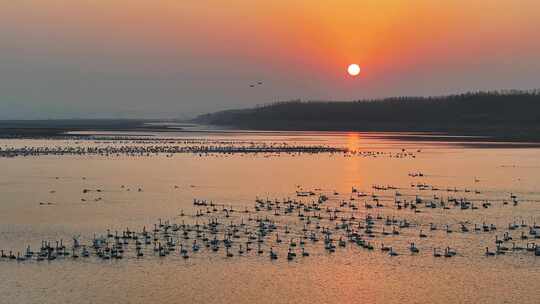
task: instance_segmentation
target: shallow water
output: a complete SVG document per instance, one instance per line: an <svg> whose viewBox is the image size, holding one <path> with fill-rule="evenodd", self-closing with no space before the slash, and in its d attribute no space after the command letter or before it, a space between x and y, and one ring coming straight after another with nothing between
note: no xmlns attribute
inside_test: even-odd
<svg viewBox="0 0 540 304"><path fill-rule="evenodd" d="M356 198L359 217L368 214L406 218L420 228L436 222L441 228L447 224L458 230L460 222L481 224L485 222L497 225L498 231L486 233L447 233L441 230L430 232L428 239L419 239L417 229L404 231L400 236L377 237L372 241L374 245L391 244L401 255L392 258L378 250L366 251L352 244L331 254L315 246L308 247L312 256L288 262L284 257L272 262L267 255L248 254L227 259L223 253L201 252L184 261L178 254L162 258L150 255L138 260L129 252L123 260L103 261L99 259L13 262L0 259L0 291L3 303L146 303L150 302L195 303L327 303L331 302L358 303L540 303L540 258L529 252L515 252L486 258L483 253L486 246L493 250L495 235L501 236L510 222L540 223L540 148L518 146L474 145L456 138L449 142L397 139L383 134L292 132L178 133L158 135L179 141L189 139L241 143L278 143L338 146L356 150L381 152L377 157L323 153L319 154L225 154L209 155L187 154L135 156L123 155L58 155L0 158L0 248L22 252L29 243L35 249L44 240L63 239L67 243L77 234L86 242L96 234L128 228L139 230L144 226L151 227L159 219L191 221L191 217L179 217L180 210L194 215L193 198L202 199L222 204L253 208L256 198L297 199L296 190L312 190L329 196L328 206L333 206L352 197L351 189L378 194L385 207L367 210L362 207L369 198ZM467 197L479 206L479 210L441 209L423 209L421 213L396 209L393 204L395 191L412 200L417 193L423 196ZM136 143L127 139L123 142L91 140L0 140L0 147L148 145L164 144L157 142ZM448 259L432 257L432 247L457 249L458 255ZM437 186L439 191L420 191L410 186L419 182ZM420 254L412 255L407 250L409 242L415 242L420 250ZM503 201L510 201L510 192L519 197L519 205L504 205ZM397 190L374 190L371 185L395 186ZM492 207L484 210L480 205L485 199L493 203ZM510 232L523 247L527 242L517 240L521 229ZM395 158L403 149L411 153L408 157ZM410 177L410 172L422 172L424 177ZM278 249L280 256L286 256L286 247ZM103 191L83 193L83 189L99 189ZM456 187L460 192L447 192Z"/></svg>

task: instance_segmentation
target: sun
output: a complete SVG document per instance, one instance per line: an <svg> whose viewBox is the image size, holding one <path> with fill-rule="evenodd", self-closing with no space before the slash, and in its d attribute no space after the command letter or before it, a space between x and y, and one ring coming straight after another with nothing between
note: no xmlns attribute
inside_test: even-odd
<svg viewBox="0 0 540 304"><path fill-rule="evenodd" d="M349 75L354 76L355 76L359 75L361 70L359 65L357 64L350 64L348 67L347 72L348 70Z"/></svg>

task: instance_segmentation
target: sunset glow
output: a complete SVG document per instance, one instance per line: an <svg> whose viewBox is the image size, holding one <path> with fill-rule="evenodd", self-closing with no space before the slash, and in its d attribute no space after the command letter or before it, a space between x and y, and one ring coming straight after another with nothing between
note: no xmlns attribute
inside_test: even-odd
<svg viewBox="0 0 540 304"><path fill-rule="evenodd" d="M215 108L217 98L222 108L249 106L265 102L298 98L339 100L401 95L434 95L460 91L536 87L540 72L540 41L533 38L540 27L540 2L533 0L505 1L480 0L472 1L461 0L441 2L426 0L403 1L393 0L336 0L279 0L268 2L237 0L135 1L26 0L4 2L0 10L1 62L6 73L0 84L6 96L0 112L15 111L26 113L20 101L33 101L37 105L47 104L47 113L53 117L70 110L74 114L107 111L128 115L122 107L129 105L134 113L153 112L156 116L187 111L201 113ZM362 82L348 80L343 68L355 62L369 68L369 74L361 73ZM265 79L265 86L255 90L238 90L254 79ZM82 101L74 105L70 102L74 99Z"/></svg>
<svg viewBox="0 0 540 304"><path fill-rule="evenodd" d="M540 0L0 0L0 285L1 303L115 303L120 304L165 302L201 304L350 303L414 304L419 303L540 303L540 81Z"/></svg>

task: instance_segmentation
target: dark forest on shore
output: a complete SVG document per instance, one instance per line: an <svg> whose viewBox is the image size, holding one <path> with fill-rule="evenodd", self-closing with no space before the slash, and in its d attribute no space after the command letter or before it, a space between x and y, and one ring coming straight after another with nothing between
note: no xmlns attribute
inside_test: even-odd
<svg viewBox="0 0 540 304"><path fill-rule="evenodd" d="M303 101L297 100L274 103L249 109L229 110L199 116L195 121L201 123L259 130L302 130L325 131L402 131L443 132L451 134L492 136L503 139L540 140L540 90L522 91L510 91L480 92L434 97L398 97L375 100L366 100L342 102L338 101Z"/></svg>

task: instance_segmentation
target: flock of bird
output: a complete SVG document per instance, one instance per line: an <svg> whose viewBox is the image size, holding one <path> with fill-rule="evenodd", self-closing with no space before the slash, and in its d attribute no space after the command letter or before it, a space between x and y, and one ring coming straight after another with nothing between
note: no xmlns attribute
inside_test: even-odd
<svg viewBox="0 0 540 304"><path fill-rule="evenodd" d="M36 261L87 258L96 257L103 260L131 258L178 256L187 259L196 254L223 254L228 258L236 256L267 256L272 260L284 258L288 260L334 252L352 247L368 251L379 251L390 256L396 256L404 254L450 258L466 254L452 242L462 234L477 236L478 244L483 244L486 237L492 238L492 246L482 247L469 240L467 247L478 247L478 251L487 257L509 253L521 253L540 256L540 246L535 243L540 237L540 227L534 220L512 219L506 225L498 227L495 223L486 221L472 222L468 220L454 222L442 216L442 221L426 221L422 214L435 215L439 212L465 212L469 210L477 212L494 207L517 206L522 203L538 203L537 201L520 199L512 192L502 199L491 199L480 197L481 191L467 188L445 187L413 181L408 189L387 185L372 185L372 194L353 188L345 194L321 189L305 190L297 186L294 199L257 199L251 208L195 199L189 212L182 211L169 220L160 220L151 227L132 230L128 228L120 231L108 230L85 240L75 236L68 244L62 240L43 240L39 246L29 246L23 251L0 250L0 261ZM110 145L102 139L92 143L90 138L69 145L0 147L0 157L22 157L52 155L144 156L185 153L202 155L257 154L313 154L318 153L341 154L347 157L374 157L415 158L420 151L402 149L397 152L365 151L321 145L289 145L285 143L260 143L245 141L184 140L136 138L117 139ZM423 172L412 172L407 175L413 179L425 177ZM101 193L102 189L82 189L83 194L94 192ZM129 187L121 186L125 191L131 191ZM86 195L81 201L91 200ZM143 192L142 188L136 188L137 192ZM103 200L100 195L94 201ZM53 205L43 202L39 205Z"/></svg>
<svg viewBox="0 0 540 304"><path fill-rule="evenodd" d="M169 138L155 139L150 139L146 137L127 139L120 139L109 142L106 137L87 137L65 144L58 144L54 146L0 146L0 158L28 157L37 156L77 156L92 155L109 157L116 156L149 156L164 155L170 157L176 154L195 154L200 156L217 155L275 155L286 154L291 155L310 154L339 154L348 157L378 157L401 158L415 158L417 153L403 149L396 151L381 151L355 150L344 147L338 147L326 145L292 145L282 142L263 143L250 141L199 140L174 140Z"/></svg>
<svg viewBox="0 0 540 304"><path fill-rule="evenodd" d="M293 199L256 199L252 207L218 204L211 201L194 199L189 213L182 210L173 219L157 221L152 227L133 230L129 228L119 231L108 230L101 234L96 234L85 242L74 236L69 245L63 240L44 240L34 249L29 245L24 251L0 250L0 260L25 261L45 261L86 258L112 259L177 256L186 259L198 254L221 254L228 259L237 256L266 256L271 260L281 259L292 260L333 253L351 247L369 251L379 251L392 257L404 254L451 258L455 256L465 255L461 249L450 246L452 239L464 234L476 236L478 240L487 236L492 239L492 246L482 247L468 239L468 247L478 247L477 251L487 257L498 255L522 253L540 257L540 246L535 241L540 238L540 227L534 220L514 219L504 226L500 227L493 223L464 221L451 223L424 222L415 217L420 213L432 213L436 210L456 211L487 209L495 206L511 208L527 201L521 201L515 193L500 201L483 199L480 208L470 196L480 192L448 187L444 190L436 186L412 184L413 193L391 186L372 185L372 190L380 192L368 194L355 188L342 196L336 191L328 193L320 189L304 190L298 185ZM463 194L460 198L440 195L441 191L447 191L454 195ZM439 247L429 242L432 238L437 240ZM411 177L424 175L421 173L410 173ZM434 191L425 196L428 190Z"/></svg>
<svg viewBox="0 0 540 304"><path fill-rule="evenodd" d="M168 145L158 145L146 146L142 145L134 146L97 146L93 147L87 146L30 147L8 148L0 149L0 157L19 157L53 155L63 156L68 155L75 155L79 156L84 155L115 156L148 156L162 154L169 155L190 153L191 154L233 154L276 153L306 153L310 154L323 153L346 153L348 149L325 146L290 146L286 145L256 146L240 146L236 145L226 146L190 146Z"/></svg>

